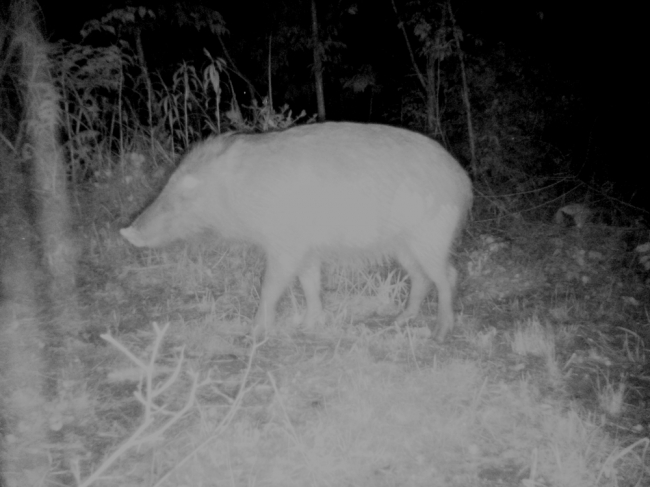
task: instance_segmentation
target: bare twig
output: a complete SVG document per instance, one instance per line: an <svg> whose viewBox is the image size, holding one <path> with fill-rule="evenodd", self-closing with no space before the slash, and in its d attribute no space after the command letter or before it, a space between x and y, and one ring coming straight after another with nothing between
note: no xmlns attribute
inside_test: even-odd
<svg viewBox="0 0 650 487"><path fill-rule="evenodd" d="M141 424L87 479L79 483L79 487L88 487L103 476L106 471L120 458L128 451L136 447L159 440L168 429L186 415L194 406L198 389L202 384L197 373L193 371L188 372L191 379L191 387L184 405L178 411L170 411L164 406L155 405L154 399L159 396L177 382L185 361L183 351L171 376L160 384L154 385L153 380L156 374L156 364L169 323L161 329L157 323L153 323L155 337L152 352L147 363L139 358L109 334L102 334L102 338L114 346L130 359L141 371L144 382L134 394L136 398L142 405L144 409L144 418ZM162 416L168 417L152 431L147 430Z"/></svg>

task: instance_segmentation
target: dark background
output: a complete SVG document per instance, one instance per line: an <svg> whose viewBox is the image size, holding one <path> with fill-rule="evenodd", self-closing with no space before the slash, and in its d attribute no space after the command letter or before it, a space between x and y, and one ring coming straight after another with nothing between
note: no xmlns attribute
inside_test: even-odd
<svg viewBox="0 0 650 487"><path fill-rule="evenodd" d="M451 1L457 24L463 30L463 49L469 69L484 63L503 76L498 85L522 92L523 104L509 107L513 118L524 110L527 95L535 112L545 118L543 130L517 123L517 135L529 135L551 145L568 160L568 171L593 185L615 184L617 197L648 209L646 157L645 152L648 100L646 84L647 42L643 37L641 4L546 1ZM344 43L344 47L331 47L325 66L325 92L328 119L401 124L396 113L406 91L417 91L412 65L390 0L317 1L322 38ZM312 54L308 46L310 31L310 0L235 1L223 2L182 2L186 9L201 5L219 12L228 31L222 38L238 69L253 82L259 95L267 95L267 63L269 35L273 36L273 94L276 107L286 102L296 114L304 108L309 114L317 112L311 72ZM175 28L162 20L158 26L143 33L143 45L151 70L173 70L181 60L204 63L203 47L216 56L224 55L218 40L208 32ZM144 5L155 11L174 5L170 2L66 4L42 0L47 35L53 41L81 42L80 30L87 20L98 19L115 8ZM369 111L369 93L356 94L343 88L344 82L364 69L371 69L376 83ZM428 7L432 3L395 0L403 20ZM463 160L462 143L462 130L451 131L452 151ZM486 107L480 98L472 103L478 117ZM88 37L85 42L103 42L99 38ZM412 37L413 47L418 48L418 41ZM413 26L406 28L412 36ZM450 59L448 65L459 63Z"/></svg>

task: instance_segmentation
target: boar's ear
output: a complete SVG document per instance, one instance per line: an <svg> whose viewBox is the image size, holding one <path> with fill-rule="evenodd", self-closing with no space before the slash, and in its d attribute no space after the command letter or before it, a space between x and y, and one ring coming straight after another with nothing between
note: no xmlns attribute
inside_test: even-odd
<svg viewBox="0 0 650 487"><path fill-rule="evenodd" d="M200 183L199 179L192 175L184 175L180 180L178 184L180 189L184 192L188 192L194 190Z"/></svg>

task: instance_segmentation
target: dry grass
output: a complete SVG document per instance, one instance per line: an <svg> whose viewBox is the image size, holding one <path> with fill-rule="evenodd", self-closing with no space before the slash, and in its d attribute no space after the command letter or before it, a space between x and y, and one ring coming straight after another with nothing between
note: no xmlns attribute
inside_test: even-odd
<svg viewBox="0 0 650 487"><path fill-rule="evenodd" d="M208 241L163 251L134 251L111 236L97 240L97 254L120 262L119 286L109 288L107 300L120 301L118 316L94 325L114 330L105 337L113 346L90 360L103 373L88 379L96 392L117 386L97 415L99 436L113 438L101 444L87 443L95 464L79 456L78 485L135 486L464 486L570 486L641 485L648 476L647 439L628 440L610 435L613 419L629 409L630 387L608 375L592 381L591 395L573 396L581 389L572 382L577 373L605 360L594 347L567 354L566 344L580 341L583 327L554 325L536 314L512 324L508 331L478 325L475 316L460 314L458 331L450 344L435 347L420 331L422 323L400 330L388 325L390 315L403 304L404 279L398 274L381 269L328 269L325 303L331 322L310 335L295 328L303 307L300 289L294 289L280 302L280 327L265 343L251 343L245 333L257 301L256 289L262 269L260 255L246 246L216 246ZM646 351L639 337L628 333L619 350L643 363ZM570 298L553 304L553 315L566 318L579 309ZM144 306L147 314L167 324L150 332L138 309ZM110 421L118 411L127 417ZM485 260L481 272L490 266Z"/></svg>

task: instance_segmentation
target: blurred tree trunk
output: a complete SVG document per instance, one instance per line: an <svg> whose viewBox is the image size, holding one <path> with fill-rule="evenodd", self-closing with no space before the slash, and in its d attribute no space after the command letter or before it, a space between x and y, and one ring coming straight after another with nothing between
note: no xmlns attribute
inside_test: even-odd
<svg viewBox="0 0 650 487"><path fill-rule="evenodd" d="M47 422L53 404L59 404L60 396L59 385L64 372L75 376L73 369L79 365L67 354L65 338L80 331L76 286L77 254L68 195L65 154L60 144L60 95L54 85L51 74L50 48L40 31L40 11L33 0L15 0L7 26L10 33L8 51L2 51L0 64L9 63L10 71L20 77L2 83L15 83L16 90L23 94L21 112L26 136L12 153L0 152L1 186L0 216L10 231L0 239L0 335L0 355L3 380L0 384L1 413L12 417L12 422L0 426L13 428L0 436L15 436L13 443L5 442L1 451L8 485L33 485L36 471L41 485L77 485L68 465L67 449L58 446L64 442L64 429ZM5 145L9 139L2 134Z"/></svg>

